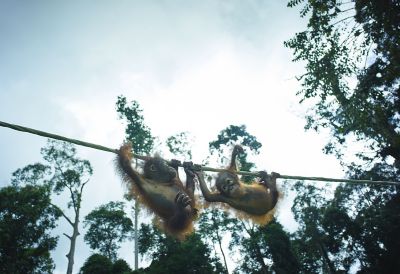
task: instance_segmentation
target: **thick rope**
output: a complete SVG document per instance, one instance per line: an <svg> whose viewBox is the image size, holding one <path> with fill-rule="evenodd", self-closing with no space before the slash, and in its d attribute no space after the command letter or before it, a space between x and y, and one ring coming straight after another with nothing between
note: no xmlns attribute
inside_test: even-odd
<svg viewBox="0 0 400 274"><path fill-rule="evenodd" d="M118 153L118 150L95 144L74 139L68 138L63 136L50 133L22 126L12 124L0 121L0 126L23 132L50 138L63 141L72 143L78 145L88 147L95 149L114 153ZM289 175L281 175L278 177L282 179L295 180L308 180L313 181L336 182L341 182L359 184L382 184L395 185L400 186L400 182L382 181L363 180L345 179L340 179L320 177L291 176ZM203 171L218 172L222 172L227 170L224 169L220 169L203 166L199 165L195 165L196 168L199 168ZM243 175L254 176L258 176L258 172L254 172L238 171L237 174ZM140 155L133 154L134 157L143 160L144 160L148 157Z"/></svg>

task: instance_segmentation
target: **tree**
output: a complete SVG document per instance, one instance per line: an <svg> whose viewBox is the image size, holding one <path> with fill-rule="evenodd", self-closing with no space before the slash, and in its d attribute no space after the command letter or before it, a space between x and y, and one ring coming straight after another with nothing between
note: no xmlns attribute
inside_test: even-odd
<svg viewBox="0 0 400 274"><path fill-rule="evenodd" d="M207 228L207 232L206 237L216 242L220 243L224 232L229 231L231 235L231 240L229 246L231 250L238 250L243 258L242 263L236 268L235 272L242 271L245 273L270 273L275 270L278 273L296 273L298 269L299 264L291 246L291 242L289 236L278 222L274 221L269 225L263 226L255 225L250 221L233 218L229 218L227 214L221 212L222 208L217 208L210 210L206 210L205 214L210 214L206 218L202 217L200 220L200 229ZM219 159L222 159L227 149L232 149L235 144L241 144L244 148L246 153L239 156L239 160L242 170L249 171L257 166L253 163L246 160L249 153L258 154L262 145L257 138L249 133L244 125L238 126L231 125L219 133L216 140L209 143L210 154L217 154ZM244 176L241 180L245 182L250 182L256 179L249 176ZM221 245L219 244L220 250L223 257L225 260L225 254ZM266 260L272 263L267 264Z"/></svg>
<svg viewBox="0 0 400 274"><path fill-rule="evenodd" d="M307 73L299 77L303 88L297 93L301 98L301 102L312 100L316 102L313 110L307 118L307 128L312 128L317 130L321 128L330 128L332 133L332 142L325 147L327 152L338 151L344 147L346 141L358 140L366 144L370 151L374 152L375 156L371 157L366 153L359 153L360 158L364 160L383 160L390 155L395 161L398 169L400 161L400 137L399 128L400 94L398 82L400 78L400 58L398 51L400 44L400 34L398 30L398 25L400 14L400 7L396 1L338 1L334 0L326 1L315 1L293 0L287 4L291 7L304 3L301 12L302 17L309 15L309 22L306 30L295 35L295 37L285 42L285 46L294 50L294 61L305 61ZM356 82L355 87L350 86L350 82Z"/></svg>
<svg viewBox="0 0 400 274"><path fill-rule="evenodd" d="M126 136L126 140L132 142L132 147L135 153L150 153L153 148L154 144L153 137L149 128L145 125L144 120L142 113L143 111L137 101L127 102L126 97L122 96L117 97L116 109L120 118L126 122L126 127L125 132Z"/></svg>
<svg viewBox="0 0 400 274"><path fill-rule="evenodd" d="M284 230L281 224L274 219L272 222L267 225L260 228L263 236L263 240L262 244L266 243L265 244L268 248L273 264L271 268L277 273L285 274L294 273L299 273L299 268L300 264L296 255L290 238L288 233Z"/></svg>
<svg viewBox="0 0 400 274"><path fill-rule="evenodd" d="M114 263L109 259L105 256L100 254L93 254L86 260L84 264L81 268L79 274L128 274L132 271L129 266L124 260L120 259L115 261Z"/></svg>
<svg viewBox="0 0 400 274"><path fill-rule="evenodd" d="M295 273L299 273L299 263L295 254L290 237L287 232L284 231L282 226L276 220L272 220L268 225L262 226L240 222L240 226L235 227L232 231L232 239L230 243L230 248L237 248L242 256L241 264L236 268L235 273L240 271L243 273L278 273L282 274ZM244 237L240 229L243 229L247 235Z"/></svg>
<svg viewBox="0 0 400 274"><path fill-rule="evenodd" d="M111 273L116 274L130 274L132 270L126 261L122 259L119 259L115 261L111 269Z"/></svg>
<svg viewBox="0 0 400 274"><path fill-rule="evenodd" d="M329 201L326 194L323 190L312 185L306 185L302 182L298 182L292 187L297 194L292 207L295 219L300 226L293 236L294 240L294 245L299 259L301 263L301 273L336 273L342 266L335 266L335 257L328 255L338 255L334 253L329 254L329 243L335 244L333 241L329 241L330 236L326 230L323 224L324 215L329 205ZM325 224L333 223L339 220L332 219L330 223L326 222L329 219L325 219ZM342 240L336 244L340 244Z"/></svg>
<svg viewBox="0 0 400 274"><path fill-rule="evenodd" d="M229 217L227 213L220 208L208 208L202 213L198 221L199 227L199 234L203 236L204 240L212 244L215 256L217 256L216 248L216 244L218 244L218 247L221 253L224 264L224 272L229 273L227 264L226 257L224 250L222 246L222 239L224 234L228 231L232 230L236 223L237 223L235 219Z"/></svg>
<svg viewBox="0 0 400 274"><path fill-rule="evenodd" d="M250 151L255 154L258 154L262 144L258 141L256 137L248 133L245 125L236 126L234 125L230 125L219 133L216 140L209 143L209 150L211 155L216 154L218 155L221 163L225 159L226 151L227 149L231 150L235 144L241 144L245 149L243 154L238 155L239 163L240 161L241 170L248 171L252 168L254 168L255 164L247 161L248 151L247 153L246 149Z"/></svg>
<svg viewBox="0 0 400 274"><path fill-rule="evenodd" d="M58 206L54 205L73 229L71 235L64 234L70 241L70 248L68 254L67 253L68 263L67 274L72 274L73 269L76 241L76 240L79 235L79 230L80 212L82 199L82 195L84 187L88 182L93 171L89 161L80 159L76 155L76 148L71 144L64 142L49 140L47 146L41 149L42 156L49 164L52 170L53 175L48 182L55 194L60 194L66 190L68 192L70 200L67 204L68 209L72 208L74 217L72 219L62 210Z"/></svg>
<svg viewBox="0 0 400 274"><path fill-rule="evenodd" d="M400 267L400 263L397 258L397 251L400 246L400 236L398 232L400 228L400 208L399 204L400 198L398 193L383 186L379 187L352 186L344 185L338 187L335 192L335 200L333 213L330 213L335 217L334 225L328 228L335 233L336 245L345 246L347 253L353 261L360 264L360 273L392 273ZM324 219L329 219L329 216Z"/></svg>
<svg viewBox="0 0 400 274"><path fill-rule="evenodd" d="M217 155L221 163L225 160L224 155L228 149L231 150L235 144L241 144L245 149L245 153L238 156L240 164L242 170L248 171L255 166L255 164L247 161L247 154L246 148L255 154L258 154L262 144L258 142L256 137L248 133L245 125L237 126L231 125L220 131L216 140L209 142L209 150L211 155ZM209 214L210 216L207 221L207 217L203 217L201 227L207 230L213 230L214 235L210 239L214 242L218 242L220 251L222 255L225 264L226 272L228 272L228 269L226 261L226 256L221 244L223 232L228 230L228 224L234 224L231 231L235 231L236 226L242 226L243 223L237 222L233 219L228 219L228 214L222 214L219 212L221 209L211 210L205 212L204 214ZM251 177L245 177L244 180L251 181Z"/></svg>
<svg viewBox="0 0 400 274"><path fill-rule="evenodd" d="M132 142L132 147L135 153L142 154L149 154L153 148L154 144L154 139L149 128L144 124L144 118L142 114L142 110L139 105L138 101L133 101L129 104L124 96L119 96L117 99L116 108L120 119L124 120L127 124L125 131L126 136L126 140ZM135 201L134 212L134 227L135 235L134 233L135 251L135 270L138 269L138 257L139 251L138 242L138 227L139 209L139 205L137 201Z"/></svg>
<svg viewBox="0 0 400 274"><path fill-rule="evenodd" d="M28 166L15 172L12 180L13 184L4 188L0 189L0 273L52 273L54 269L54 264L49 252L54 250L57 244L58 237L54 237L50 235L50 231L56 227L56 221L59 217L59 211L52 206L50 198L51 192L50 188L46 185L42 186L31 184L37 180L42 179L46 169L43 165L38 164Z"/></svg>
<svg viewBox="0 0 400 274"><path fill-rule="evenodd" d="M148 268L135 271L133 273L197 273L221 273L223 268L218 259L212 258L208 255L210 251L206 245L201 240L199 235L195 233L190 235L182 242L174 238L163 234L153 223L152 225L142 224L139 235L139 252L151 259L152 263ZM166 142L168 149L173 155L180 155L186 159L191 159L191 152L188 132L182 132L168 138Z"/></svg>
<svg viewBox="0 0 400 274"><path fill-rule="evenodd" d="M400 34L398 30L400 13L400 7L396 1L315 1L293 0L288 3L289 7L302 5L301 16L308 17L309 22L306 30L297 34L284 45L294 50L294 61L305 61L307 73L299 77L303 88L298 92L302 102L312 102L313 108L307 118L306 128L318 130L326 128L331 130L332 138L325 148L326 153L335 153L347 168L348 176L355 179L364 179L400 181L400 91L399 87L400 71L400 57L398 53ZM335 200L324 211L324 221L329 220L329 216L339 216L342 221L338 222L325 223L325 228L336 244L331 243L331 255L337 248L349 244L339 235L346 234L351 239L349 247L346 251L349 255L347 265L358 263L361 273L391 273L400 267L400 263L395 254L400 247L399 220L400 208L396 202L399 198L399 188L387 186L355 186L343 185L335 189ZM354 147L355 140L366 147L356 154L357 160L353 157L343 158L347 147ZM343 160L351 159L350 163Z"/></svg>
<svg viewBox="0 0 400 274"><path fill-rule="evenodd" d="M117 252L120 247L118 244L130 237L133 230L133 225L131 219L127 217L124 208L124 204L121 202L110 202L91 211L84 219L84 225L89 227L84 237L85 242L93 249L98 249L102 255L103 255L113 262L117 260Z"/></svg>
<svg viewBox="0 0 400 274"><path fill-rule="evenodd" d="M141 254L145 254L152 259L152 262L148 268L144 269L142 273L211 273L219 273L224 272L221 263L217 260L210 258L210 249L202 242L199 234L193 233L186 238L185 241L180 241L164 234L159 231L155 226L151 225L142 224L140 231L139 245Z"/></svg>
<svg viewBox="0 0 400 274"><path fill-rule="evenodd" d="M82 274L109 274L111 273L112 265L113 265L110 259L109 260L106 256L99 254L93 254L87 259L81 268L79 273Z"/></svg>

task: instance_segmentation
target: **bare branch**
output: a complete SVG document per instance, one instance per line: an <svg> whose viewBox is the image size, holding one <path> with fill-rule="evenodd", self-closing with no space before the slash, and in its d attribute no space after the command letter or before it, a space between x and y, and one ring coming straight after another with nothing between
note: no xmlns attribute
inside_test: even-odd
<svg viewBox="0 0 400 274"><path fill-rule="evenodd" d="M345 10L341 10L340 12L342 13L347 12L351 10L355 10L355 8L353 7L351 8L349 8Z"/></svg>
<svg viewBox="0 0 400 274"><path fill-rule="evenodd" d="M359 23L355 23L348 35L342 42L340 45L341 46L345 43L356 30L359 29L360 25Z"/></svg>
<svg viewBox="0 0 400 274"><path fill-rule="evenodd" d="M80 190L80 194L82 194L84 186L88 183L90 179L88 179L83 183L82 184Z"/></svg>
<svg viewBox="0 0 400 274"><path fill-rule="evenodd" d="M248 234L250 236L251 236L251 232L246 226L246 225L243 220L240 220L244 228Z"/></svg>
<svg viewBox="0 0 400 274"><path fill-rule="evenodd" d="M65 235L69 240L73 240L71 239L73 238L65 233L62 234Z"/></svg>
<svg viewBox="0 0 400 274"><path fill-rule="evenodd" d="M366 69L367 64L367 60L371 49L372 47L372 43L371 43L368 48L365 58L364 69Z"/></svg>
<svg viewBox="0 0 400 274"><path fill-rule="evenodd" d="M351 16L349 16L342 19L330 25L331 26L333 26L339 23L352 18L355 16L353 15Z"/></svg>
<svg viewBox="0 0 400 274"><path fill-rule="evenodd" d="M68 222L71 226L74 226L74 224L66 214L56 205L52 203L50 204L57 209Z"/></svg>

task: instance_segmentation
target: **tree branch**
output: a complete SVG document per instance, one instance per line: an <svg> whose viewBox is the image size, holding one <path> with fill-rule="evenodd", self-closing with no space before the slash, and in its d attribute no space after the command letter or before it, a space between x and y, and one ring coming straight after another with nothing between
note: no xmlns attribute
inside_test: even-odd
<svg viewBox="0 0 400 274"><path fill-rule="evenodd" d="M80 194L82 194L84 186L88 183L90 179L88 179L83 183L82 184L80 190Z"/></svg>
<svg viewBox="0 0 400 274"><path fill-rule="evenodd" d="M73 238L65 233L62 234L65 235L69 240L73 240L71 239Z"/></svg>
<svg viewBox="0 0 400 274"><path fill-rule="evenodd" d="M73 188L69 186L64 182L68 181L66 180L63 172L59 165L58 164L55 168L59 171L61 176L63 180L62 181L62 185L63 183L64 187L68 188L68 189L70 192L70 196L72 200L73 205L75 213L75 214L77 213L76 208L76 201L75 201L72 189Z"/></svg>
<svg viewBox="0 0 400 274"><path fill-rule="evenodd" d="M56 205L52 203L50 204L57 209L68 222L71 226L74 226L74 224L66 214Z"/></svg>
<svg viewBox="0 0 400 274"><path fill-rule="evenodd" d="M358 29L360 25L359 23L355 23L348 35L342 42L340 45L340 47L350 38L351 34L352 34Z"/></svg>
<svg viewBox="0 0 400 274"><path fill-rule="evenodd" d="M351 16L349 16L342 19L330 25L331 26L333 26L339 23L354 17L353 15Z"/></svg>
<svg viewBox="0 0 400 274"><path fill-rule="evenodd" d="M351 8L349 8L345 10L341 10L340 12L342 13L347 12L351 10L355 10L355 8L353 7Z"/></svg>

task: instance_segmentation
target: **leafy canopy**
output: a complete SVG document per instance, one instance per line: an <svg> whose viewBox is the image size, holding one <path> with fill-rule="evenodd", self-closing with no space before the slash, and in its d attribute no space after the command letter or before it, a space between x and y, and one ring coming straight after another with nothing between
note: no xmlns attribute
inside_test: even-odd
<svg viewBox="0 0 400 274"><path fill-rule="evenodd" d="M51 192L48 186L37 186L30 184L23 186L8 186L0 189L0 273L52 273L54 269L54 263L49 253L56 248L58 237L51 236L50 231L56 227L56 221L60 216L59 211L51 205L50 196ZM24 170L37 175L40 177L39 171L28 167L22 170Z"/></svg>
<svg viewBox="0 0 400 274"><path fill-rule="evenodd" d="M294 53L294 61L306 61L306 73L298 77L301 82L302 88L298 93L302 102L310 102L313 106L307 118L306 128L311 129L330 128L333 137L331 142L326 147L326 152L335 152L339 157L343 153L342 149L347 140L360 140L366 145L367 151L374 153L377 157L360 151L359 156L362 160L372 161L377 158L393 157L398 168L400 164L400 58L400 33L399 29L400 13L400 6L397 1L366 1L358 0L354 1L340 0L292 0L288 2L289 7L300 6L300 16L309 18L306 30L296 34L293 38L284 43L286 47L293 49Z"/></svg>
<svg viewBox="0 0 400 274"><path fill-rule="evenodd" d="M84 237L85 242L88 243L91 248L99 250L101 254L105 256L112 261L117 260L117 252L120 247L119 243L130 238L133 231L133 225L131 219L127 217L124 208L124 204L121 202L111 202L100 206L89 213L84 220L84 226L89 228L88 229Z"/></svg>

